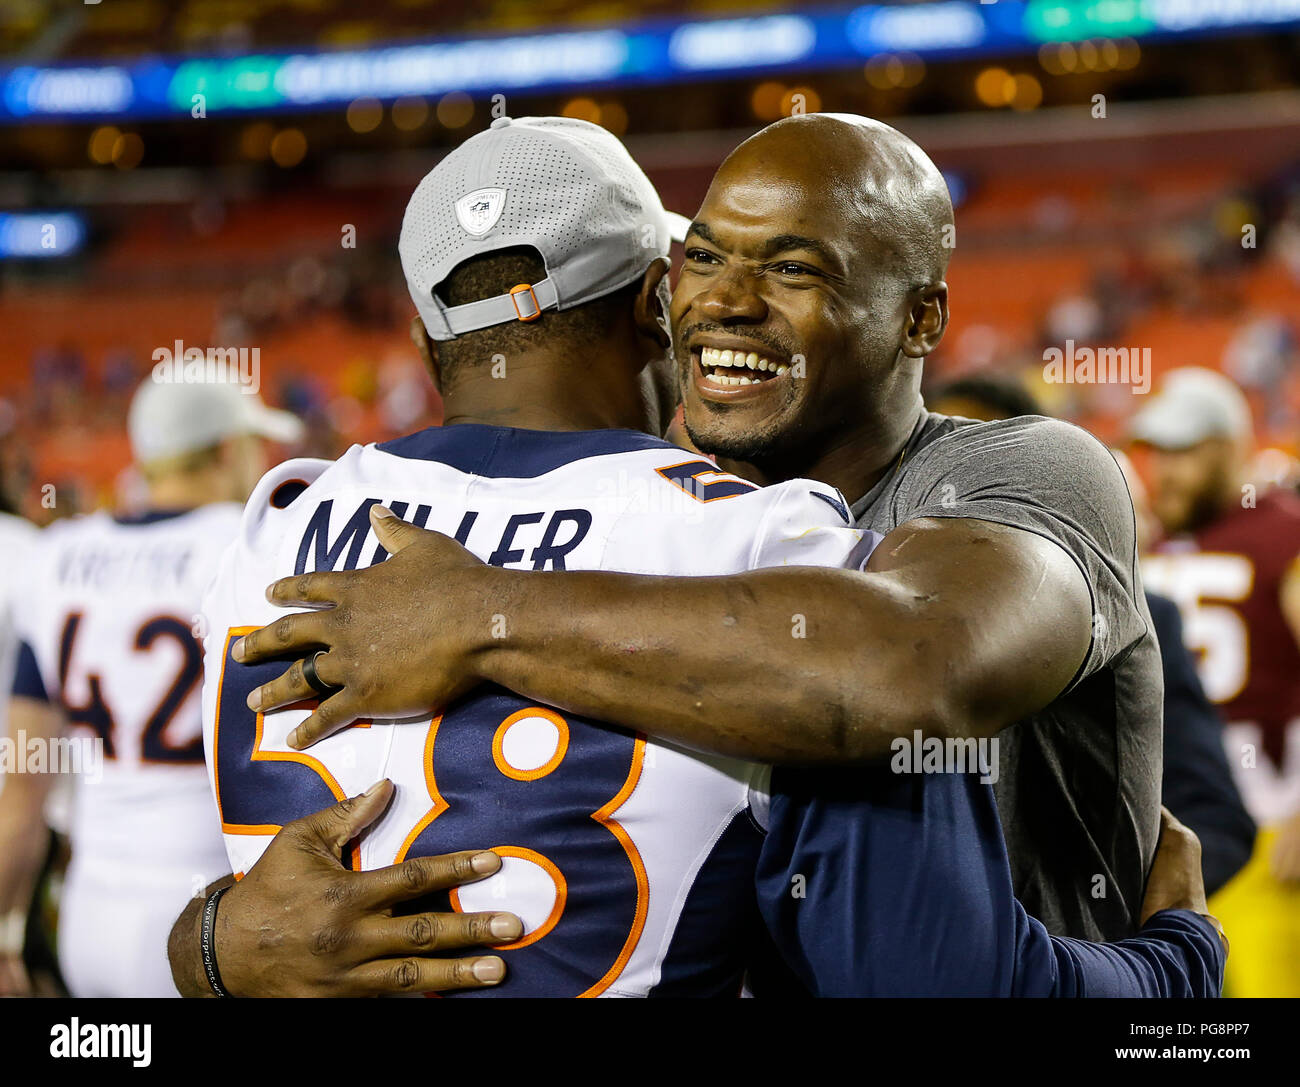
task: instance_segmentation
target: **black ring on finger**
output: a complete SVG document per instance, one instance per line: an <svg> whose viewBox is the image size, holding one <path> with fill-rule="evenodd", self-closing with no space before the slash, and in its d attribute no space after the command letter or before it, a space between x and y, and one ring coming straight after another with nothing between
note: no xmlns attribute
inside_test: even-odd
<svg viewBox="0 0 1300 1087"><path fill-rule="evenodd" d="M327 651L320 650L302 661L302 671L303 677L309 686L321 697L330 697L343 689L329 684L318 675L316 660Z"/></svg>

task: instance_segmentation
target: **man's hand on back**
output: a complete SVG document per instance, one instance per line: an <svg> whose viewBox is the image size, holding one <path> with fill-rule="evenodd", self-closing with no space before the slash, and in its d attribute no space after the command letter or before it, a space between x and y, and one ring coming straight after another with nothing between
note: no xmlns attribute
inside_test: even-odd
<svg viewBox="0 0 1300 1087"><path fill-rule="evenodd" d="M1194 832L1176 819L1168 809L1161 806L1161 831L1157 851L1148 880L1140 918L1142 925L1163 909L1183 909L1193 911L1209 919L1218 930L1226 946L1227 940L1220 923L1209 911L1205 894L1201 863L1201 845Z"/></svg>
<svg viewBox="0 0 1300 1087"><path fill-rule="evenodd" d="M371 520L380 543L392 554L386 562L363 571L317 572L281 579L268 589L268 598L279 606L323 609L289 615L245 636L234 648L235 659L247 663L307 654L321 646L329 650L316 661L319 679L343 689L320 703L289 737L290 746L302 748L362 718L398 718L433 713L478 683L471 667L471 629L479 626L486 641L500 606L479 584L503 572L482 563L451 538L410 525L382 507L372 507ZM318 696L303 677L302 660L296 660L279 678L251 693L248 707L265 712ZM412 609L413 585L438 586L420 608ZM370 683L377 662L383 663L384 683Z"/></svg>
<svg viewBox="0 0 1300 1087"><path fill-rule="evenodd" d="M451 959L426 957L434 953L510 942L522 936L522 923L511 913L419 913L395 917L395 906L437 891L477 881L500 869L496 853L470 851L434 857L417 857L384 869L357 873L342 866L340 858L348 843L385 810L394 787L385 780L363 794L285 826L250 871L220 898L215 929L215 952L222 983L233 996L373 996L483 987L499 983L506 971L501 957L488 955ZM177 922L168 947L175 983L183 996L212 996L202 965L199 941L202 900L194 900Z"/></svg>

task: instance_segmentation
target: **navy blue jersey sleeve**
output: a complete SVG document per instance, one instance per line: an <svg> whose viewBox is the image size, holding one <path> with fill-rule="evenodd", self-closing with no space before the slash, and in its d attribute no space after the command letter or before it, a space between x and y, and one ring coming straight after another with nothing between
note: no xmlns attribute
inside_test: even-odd
<svg viewBox="0 0 1300 1087"><path fill-rule="evenodd" d="M1038 921L1025 917L1026 939L1022 949L1034 960L1037 978L1031 980L1042 989L1041 995L1097 997L1217 997L1221 992L1226 952L1216 930L1208 920L1189 910L1164 910L1152 917L1133 938L1106 944L1049 936ZM1041 947L1050 944L1051 963ZM1040 945L1035 951L1028 951L1032 944Z"/></svg>
<svg viewBox="0 0 1300 1087"><path fill-rule="evenodd" d="M1225 954L1211 926L1179 910L1160 914L1137 937L1109 945L1056 938L1027 914L1013 894L1009 864L991 787L969 774L898 774L883 765L845 770L777 769L773 774L769 822L757 875L760 906L769 934L794 979L811 994L822 996L1071 996L1217 995Z"/></svg>
<svg viewBox="0 0 1300 1087"><path fill-rule="evenodd" d="M26 697L45 702L50 701L34 652L29 644L24 641L19 643L17 666L12 687L12 694L17 697Z"/></svg>

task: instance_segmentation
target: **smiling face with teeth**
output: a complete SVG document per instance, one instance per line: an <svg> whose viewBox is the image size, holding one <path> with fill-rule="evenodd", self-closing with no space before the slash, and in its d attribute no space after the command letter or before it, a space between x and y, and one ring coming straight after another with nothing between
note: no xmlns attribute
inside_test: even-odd
<svg viewBox="0 0 1300 1087"><path fill-rule="evenodd" d="M897 452L911 430L919 405L920 361L939 340L947 323L946 250L933 250L951 209L941 175L910 141L885 125L814 114L779 122L742 144L719 169L685 242L685 262L673 297L672 322L688 432L698 449L750 464L768 482L804 475L834 484L853 498L867 490L862 481Z"/></svg>
<svg viewBox="0 0 1300 1087"><path fill-rule="evenodd" d="M771 377L782 375L790 369L788 364L772 360L753 351L735 350L702 345L699 349L699 364L705 380L711 385L726 387L736 387L759 383Z"/></svg>

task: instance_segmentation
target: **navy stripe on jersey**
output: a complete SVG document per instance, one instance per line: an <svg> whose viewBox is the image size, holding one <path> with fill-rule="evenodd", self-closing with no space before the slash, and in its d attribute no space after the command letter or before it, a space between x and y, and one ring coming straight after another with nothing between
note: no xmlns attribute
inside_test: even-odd
<svg viewBox="0 0 1300 1087"><path fill-rule="evenodd" d="M647 995L653 997L734 997L739 995L742 976L752 948L763 926L752 890L755 867L764 836L747 809L735 815L699 869L681 911L669 947L662 962L659 982Z"/></svg>
<svg viewBox="0 0 1300 1087"><path fill-rule="evenodd" d="M12 691L14 696L36 699L43 702L50 701L35 655L30 645L25 640L19 643L17 666Z"/></svg>
<svg viewBox="0 0 1300 1087"><path fill-rule="evenodd" d="M404 458L441 462L461 472L489 478L536 478L574 461L598 456L652 449L681 452L679 448L664 440L638 431L618 429L592 431L554 432L465 423L433 427L375 446L379 451Z"/></svg>
<svg viewBox="0 0 1300 1087"><path fill-rule="evenodd" d="M700 501L704 502L736 496L759 489L756 485L731 477L725 473L719 473L719 469L709 461L700 459L656 469L657 473L666 480L676 485ZM724 479L713 481L701 481L701 475L724 474Z"/></svg>
<svg viewBox="0 0 1300 1087"><path fill-rule="evenodd" d="M188 508L181 509L152 509L133 514L113 514L114 523L125 526L134 526L147 525L176 518L194 511Z"/></svg>
<svg viewBox="0 0 1300 1087"><path fill-rule="evenodd" d="M853 523L847 507L842 498L838 493L834 497L819 491L813 490L809 492L815 497L830 505L844 520L848 525Z"/></svg>

